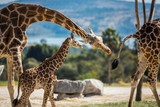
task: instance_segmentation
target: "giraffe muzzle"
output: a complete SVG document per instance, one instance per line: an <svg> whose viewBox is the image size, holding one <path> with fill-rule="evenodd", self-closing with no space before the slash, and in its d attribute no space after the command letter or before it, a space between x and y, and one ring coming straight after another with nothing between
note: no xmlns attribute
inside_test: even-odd
<svg viewBox="0 0 160 107"><path fill-rule="evenodd" d="M103 43L102 45L101 43L100 48L101 49L108 55L109 55L113 52L111 50L107 45L106 47Z"/></svg>

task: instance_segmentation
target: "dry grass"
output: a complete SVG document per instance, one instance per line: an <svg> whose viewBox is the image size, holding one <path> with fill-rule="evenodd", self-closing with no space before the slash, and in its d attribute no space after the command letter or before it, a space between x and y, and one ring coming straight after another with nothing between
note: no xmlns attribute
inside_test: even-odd
<svg viewBox="0 0 160 107"><path fill-rule="evenodd" d="M43 100L43 98L37 97L34 97L29 99L33 100Z"/></svg>
<svg viewBox="0 0 160 107"><path fill-rule="evenodd" d="M0 98L0 102L2 100L6 100L8 99Z"/></svg>

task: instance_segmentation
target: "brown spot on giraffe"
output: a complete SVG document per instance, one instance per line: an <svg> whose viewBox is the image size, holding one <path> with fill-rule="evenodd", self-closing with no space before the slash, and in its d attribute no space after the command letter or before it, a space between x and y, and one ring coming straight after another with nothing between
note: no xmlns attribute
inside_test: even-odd
<svg viewBox="0 0 160 107"><path fill-rule="evenodd" d="M12 13L11 11L10 18L17 18L18 17L18 13L16 11L13 11Z"/></svg>
<svg viewBox="0 0 160 107"><path fill-rule="evenodd" d="M146 29L146 33L151 33L153 29L151 26L147 26Z"/></svg>
<svg viewBox="0 0 160 107"><path fill-rule="evenodd" d="M17 26L18 20L17 22L18 18L17 16L16 18L14 18L10 19L12 23L13 26Z"/></svg>
<svg viewBox="0 0 160 107"><path fill-rule="evenodd" d="M54 18L53 17L53 16L48 15L44 15L44 16L47 20L45 21L49 21Z"/></svg>
<svg viewBox="0 0 160 107"><path fill-rule="evenodd" d="M3 50L5 46L3 45L5 44L0 44L0 50Z"/></svg>
<svg viewBox="0 0 160 107"><path fill-rule="evenodd" d="M37 15L37 19L40 21L44 20L43 19L43 16L39 15L38 17Z"/></svg>
<svg viewBox="0 0 160 107"><path fill-rule="evenodd" d="M62 25L63 22L59 19L57 17L54 22L57 24ZM65 25L65 28L69 30L70 29L68 25Z"/></svg>
<svg viewBox="0 0 160 107"><path fill-rule="evenodd" d="M33 17L38 14L37 13L36 11L28 11L26 15L28 17Z"/></svg>
<svg viewBox="0 0 160 107"><path fill-rule="evenodd" d="M30 23L38 22L33 18L32 18L29 23L32 24Z"/></svg>
<svg viewBox="0 0 160 107"><path fill-rule="evenodd" d="M16 8L12 5L9 5L8 8L10 11L14 10Z"/></svg>
<svg viewBox="0 0 160 107"><path fill-rule="evenodd" d="M25 16L21 15L19 16L19 20L18 24L19 22L18 26L21 26L23 23L25 19Z"/></svg>
<svg viewBox="0 0 160 107"><path fill-rule="evenodd" d="M1 11L1 14L7 16L9 16L9 12L10 13L8 9L7 8L3 8Z"/></svg>
<svg viewBox="0 0 160 107"><path fill-rule="evenodd" d="M62 21L66 20L65 19L62 15L58 14L56 14L57 19L61 20Z"/></svg>
<svg viewBox="0 0 160 107"><path fill-rule="evenodd" d="M1 30L1 32L5 32L7 30L8 26L7 24L2 24L1 26L0 24Z"/></svg>
<svg viewBox="0 0 160 107"><path fill-rule="evenodd" d="M23 6L24 7L21 7L17 9L20 15L21 14L23 14L21 15L26 14L27 10L27 8Z"/></svg>

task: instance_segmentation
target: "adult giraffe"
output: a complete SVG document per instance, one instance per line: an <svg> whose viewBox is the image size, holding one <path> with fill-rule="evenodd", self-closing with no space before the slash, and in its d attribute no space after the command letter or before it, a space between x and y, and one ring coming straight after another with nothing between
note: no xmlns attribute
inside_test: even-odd
<svg viewBox="0 0 160 107"><path fill-rule="evenodd" d="M90 32L90 34L87 33L70 19L61 13L55 10L44 7L40 5L30 4L17 3L13 3L5 7L0 10L0 57L6 57L7 59L8 82L8 88L10 96L12 102L14 98L14 70L16 70L18 76L16 77L19 77L23 71L21 57L21 53L25 46L26 46L28 39L26 34L26 30L31 23L42 21L47 21L55 23L60 25L81 37L83 40L82 42L86 44L88 43L95 49L101 48L107 55L111 54L111 50L106 46L103 43L103 41L101 37L97 37L92 31L93 30L88 29Z"/></svg>
<svg viewBox="0 0 160 107"><path fill-rule="evenodd" d="M132 75L131 80L131 90L129 102L128 107L132 107L133 98L135 90L146 69L148 68L149 72L148 71L147 83L149 84L150 88L152 91L157 103L158 107L160 107L160 100L159 96L157 92L157 78L160 61L160 18L156 19L152 21L154 11L154 7L156 0L152 0L152 2L150 14L148 22L146 22L145 9L144 4L144 0L143 1L144 20L144 23L141 29L139 31L140 25L140 23L138 13L138 2L139 1L135 0L136 11L137 25L137 32L133 34L128 36L123 40L121 45L119 51L117 59L114 60L112 64L112 68L115 69L118 65L118 58L119 60L121 50L125 41L131 38L135 38L137 40L138 44L138 63L136 72Z"/></svg>

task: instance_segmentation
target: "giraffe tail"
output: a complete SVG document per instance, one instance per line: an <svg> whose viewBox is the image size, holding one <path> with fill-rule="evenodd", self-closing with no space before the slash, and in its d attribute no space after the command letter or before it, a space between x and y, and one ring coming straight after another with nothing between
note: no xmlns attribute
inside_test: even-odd
<svg viewBox="0 0 160 107"><path fill-rule="evenodd" d="M18 89L18 94L16 98L17 99L14 99L12 103L13 103L13 107L17 107L15 106L18 105L18 100L20 87L20 79L19 77Z"/></svg>
<svg viewBox="0 0 160 107"><path fill-rule="evenodd" d="M118 68L117 67L119 63L119 59L122 48L126 40L130 39L131 38L136 38L135 34L131 35L130 35L125 38L122 42L120 46L120 47L117 58L113 60L115 61L112 62L112 69Z"/></svg>

